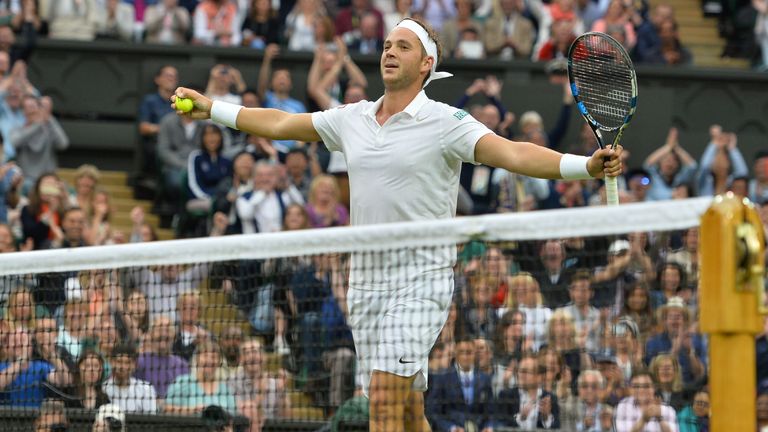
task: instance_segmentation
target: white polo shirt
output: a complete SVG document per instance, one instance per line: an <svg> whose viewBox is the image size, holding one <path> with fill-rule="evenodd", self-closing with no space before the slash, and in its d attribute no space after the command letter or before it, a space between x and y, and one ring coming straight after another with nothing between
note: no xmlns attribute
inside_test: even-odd
<svg viewBox="0 0 768 432"><path fill-rule="evenodd" d="M376 114L383 101L383 97L375 102L363 101L312 114L313 125L330 151L341 151L346 159L350 181L350 209L352 225L451 218L455 217L461 161L474 163L475 145L482 136L493 132L464 111L429 99L422 90L403 111L394 115L381 127L376 120ZM354 257L350 284L371 289L381 289L412 280L414 276L429 271L451 268L455 260L455 247L433 249L427 252L400 251L374 256L369 254Z"/></svg>

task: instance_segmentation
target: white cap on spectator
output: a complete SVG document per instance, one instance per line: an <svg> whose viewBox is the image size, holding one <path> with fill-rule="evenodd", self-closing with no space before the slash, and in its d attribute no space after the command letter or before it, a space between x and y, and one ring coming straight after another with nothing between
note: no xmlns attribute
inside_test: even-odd
<svg viewBox="0 0 768 432"><path fill-rule="evenodd" d="M118 405L112 404L105 404L100 407L95 417L95 421L105 421L111 418L119 421L122 425L121 431L125 432L126 430L125 415Z"/></svg>
<svg viewBox="0 0 768 432"><path fill-rule="evenodd" d="M620 239L613 242L610 246L608 250L608 254L617 254L623 251L628 251L630 248L630 243L626 240Z"/></svg>

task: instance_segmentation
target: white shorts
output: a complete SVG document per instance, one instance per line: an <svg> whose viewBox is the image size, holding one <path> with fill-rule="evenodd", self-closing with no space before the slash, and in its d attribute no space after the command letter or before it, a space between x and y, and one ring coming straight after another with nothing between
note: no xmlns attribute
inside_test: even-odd
<svg viewBox="0 0 768 432"><path fill-rule="evenodd" d="M447 319L453 295L453 270L441 270L424 274L406 286L389 290L369 290L362 288L350 287L347 297L349 313L349 324L353 334L358 359L357 372L357 383L362 385L363 391L367 397L373 371L377 370L405 377L417 375L411 389L424 392L427 388L428 356Z"/></svg>

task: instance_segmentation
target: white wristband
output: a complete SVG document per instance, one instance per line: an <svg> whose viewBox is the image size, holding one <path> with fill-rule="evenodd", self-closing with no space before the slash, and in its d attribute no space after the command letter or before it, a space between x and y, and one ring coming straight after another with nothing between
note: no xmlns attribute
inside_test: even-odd
<svg viewBox="0 0 768 432"><path fill-rule="evenodd" d="M211 110L211 120L233 129L238 129L236 123L238 114L243 107L242 106L221 101L214 101Z"/></svg>
<svg viewBox="0 0 768 432"><path fill-rule="evenodd" d="M563 179L570 180L591 179L592 177L587 169L589 157L575 155L566 153L561 156L560 163L560 174Z"/></svg>

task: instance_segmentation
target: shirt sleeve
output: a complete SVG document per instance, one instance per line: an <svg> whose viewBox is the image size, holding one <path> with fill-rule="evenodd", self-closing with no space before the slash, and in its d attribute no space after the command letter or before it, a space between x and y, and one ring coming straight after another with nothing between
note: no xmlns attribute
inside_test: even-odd
<svg viewBox="0 0 768 432"><path fill-rule="evenodd" d="M456 110L455 108L451 110L446 110L444 114L442 144L443 152L445 156L451 159L476 164L475 157L475 147L478 141L484 136L493 132L474 118L464 110Z"/></svg>
<svg viewBox="0 0 768 432"><path fill-rule="evenodd" d="M312 113L312 121L315 129L321 137L329 151L336 151L343 152L343 148L341 140L341 136L342 116L346 109L346 106L339 107L319 112Z"/></svg>

